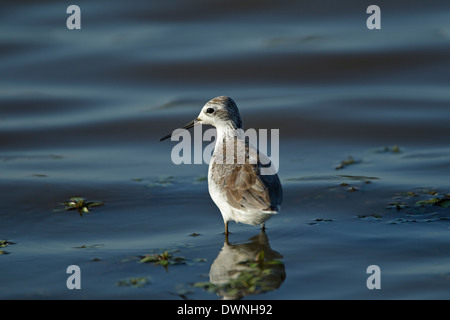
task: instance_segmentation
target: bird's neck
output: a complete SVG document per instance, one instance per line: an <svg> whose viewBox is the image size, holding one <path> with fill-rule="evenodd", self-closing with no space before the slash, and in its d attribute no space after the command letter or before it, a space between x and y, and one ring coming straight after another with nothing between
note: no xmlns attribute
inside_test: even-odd
<svg viewBox="0 0 450 320"><path fill-rule="evenodd" d="M240 138L244 133L243 128L237 128L230 124L226 125L216 128L217 132L217 140L220 144L223 140L233 139L232 138L236 137Z"/></svg>

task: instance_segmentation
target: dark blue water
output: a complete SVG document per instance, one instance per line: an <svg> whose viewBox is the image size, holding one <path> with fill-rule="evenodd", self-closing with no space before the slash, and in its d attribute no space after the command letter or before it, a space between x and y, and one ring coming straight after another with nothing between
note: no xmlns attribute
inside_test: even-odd
<svg viewBox="0 0 450 320"><path fill-rule="evenodd" d="M7 240L0 254L0 299L216 299L221 298L288 299L448 299L450 290L450 236L449 232L450 164L450 6L440 1L381 1L381 30L367 30L366 23L368 2L236 1L219 2L199 1L143 2L139 1L77 2L81 9L81 30L66 29L67 7L72 3L56 1L3 3L0 16L0 240ZM159 138L195 118L205 102L218 95L230 95L238 105L246 128L280 130L280 177L285 194L281 213L268 222L265 236L255 227L230 223L230 246L224 242L222 217L207 191L207 164L173 165L170 153L176 142L159 142ZM105 203L80 216L76 210L58 211L69 198L76 196ZM269 276L250 274L239 261L254 261L263 250L267 261L278 261L265 269ZM68 290L66 268L77 264L81 271L81 290ZM381 289L368 290L366 268L377 264L381 271ZM160 256L166 251L173 256L169 266L139 262L145 255ZM243 289L242 275L255 285ZM145 278L142 287L124 284ZM224 287L207 285L220 278ZM226 283L235 284L240 290L227 290Z"/></svg>

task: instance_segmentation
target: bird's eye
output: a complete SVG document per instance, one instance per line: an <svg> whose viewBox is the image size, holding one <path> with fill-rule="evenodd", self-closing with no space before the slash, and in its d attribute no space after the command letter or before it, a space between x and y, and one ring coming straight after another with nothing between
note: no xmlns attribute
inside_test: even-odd
<svg viewBox="0 0 450 320"><path fill-rule="evenodd" d="M206 111L207 114L211 114L214 113L215 110L212 108L208 108Z"/></svg>

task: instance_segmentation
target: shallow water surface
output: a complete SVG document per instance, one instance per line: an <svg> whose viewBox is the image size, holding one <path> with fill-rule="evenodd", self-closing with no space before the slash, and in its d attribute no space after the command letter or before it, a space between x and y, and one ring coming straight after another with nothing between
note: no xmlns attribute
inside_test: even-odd
<svg viewBox="0 0 450 320"><path fill-rule="evenodd" d="M194 0L163 3L130 1L105 4L77 1L82 11L82 30L66 29L66 5L57 1L5 3L0 13L0 239L0 290L0 299L449 299L450 285L450 143L450 72L450 6L439 1L377 2L382 11L382 30L367 30L366 23L368 2L340 1L256 3L243 0L220 3ZM279 176L285 192L281 212L268 221L265 233L253 226L230 223L229 243L225 241L222 216L208 195L207 164L173 165L170 153L177 142L159 142L159 138L195 118L205 102L218 95L230 95L238 104L246 128L280 130ZM80 214L63 206L72 196L104 203ZM81 272L81 290L69 290L66 284L69 265L79 265ZM380 266L381 289L367 289L368 266Z"/></svg>

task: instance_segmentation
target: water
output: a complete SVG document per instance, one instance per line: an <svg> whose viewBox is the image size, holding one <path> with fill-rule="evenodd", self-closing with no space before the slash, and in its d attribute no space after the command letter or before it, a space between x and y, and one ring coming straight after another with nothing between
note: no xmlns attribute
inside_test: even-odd
<svg viewBox="0 0 450 320"><path fill-rule="evenodd" d="M450 5L437 1L381 1L382 30L366 29L367 3L353 1L289 2L238 2L172 1L168 4L135 1L99 3L80 1L82 30L67 30L67 4L49 1L3 4L0 15L0 239L14 243L1 248L0 261L0 299L218 299L222 297L262 299L449 299L450 288L449 210L444 199L449 197L450 150L449 135ZM266 235L259 235L259 228L231 223L230 247L224 241L222 217L207 193L207 165L174 165L169 155L176 142L159 142L159 138L196 117L205 102L218 95L230 95L238 104L246 128L280 129L280 178L286 191L281 213L267 223ZM220 280L227 284L230 269L235 277L250 275L241 260L255 260L262 249L267 260L276 259L267 278L255 273L250 279L257 286L232 292L224 288L208 291L204 284ZM73 195L105 203L80 216L76 210L56 212ZM137 262L146 255L161 255L165 252L184 259L168 266ZM78 265L81 270L81 290L69 290L66 285L68 265ZM371 265L381 267L381 289L368 290L366 269ZM129 286L131 279L146 279L142 287ZM355 163L335 169L351 156Z"/></svg>

